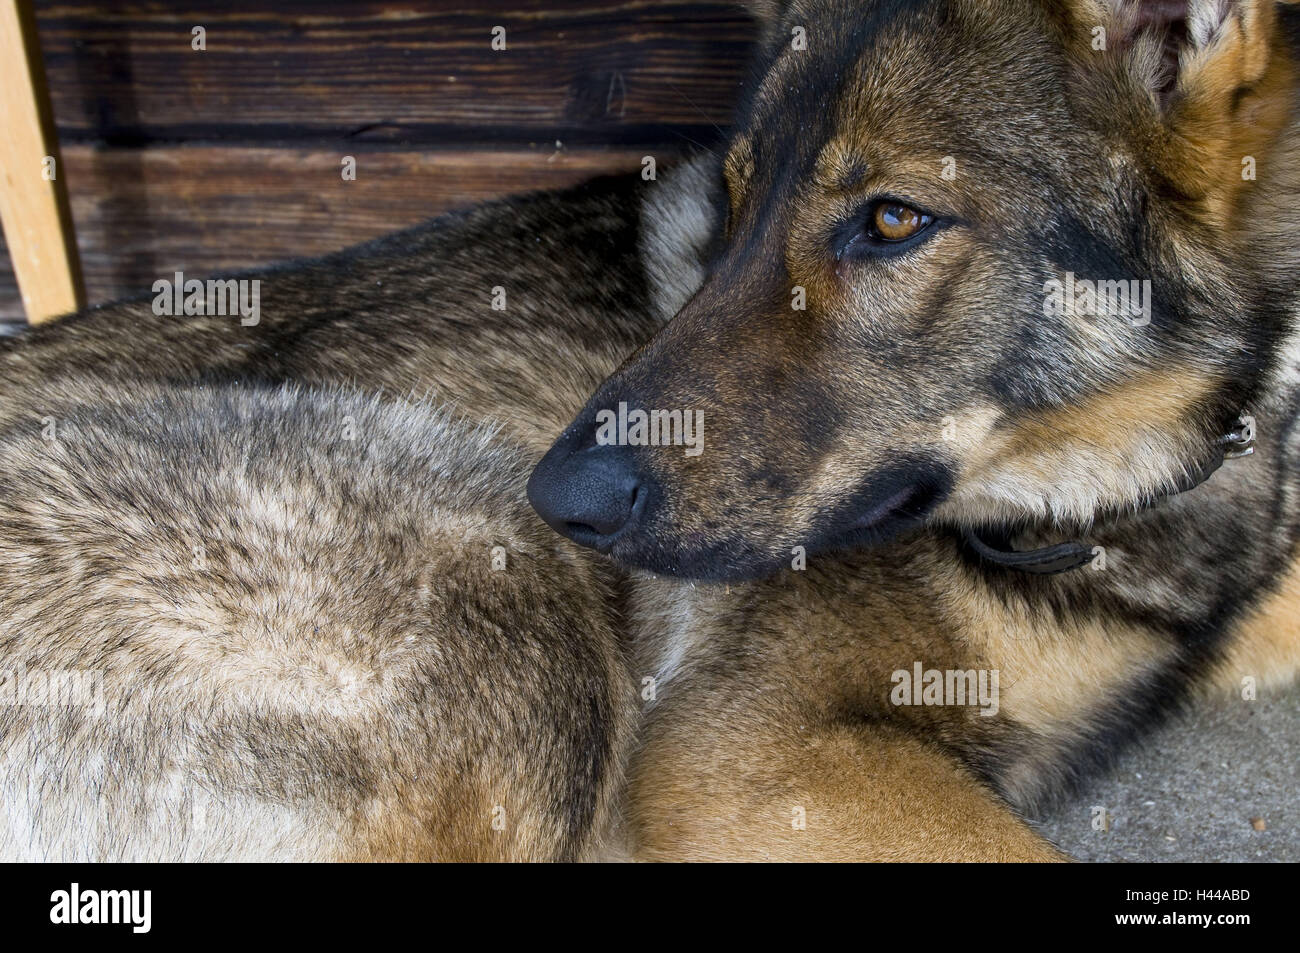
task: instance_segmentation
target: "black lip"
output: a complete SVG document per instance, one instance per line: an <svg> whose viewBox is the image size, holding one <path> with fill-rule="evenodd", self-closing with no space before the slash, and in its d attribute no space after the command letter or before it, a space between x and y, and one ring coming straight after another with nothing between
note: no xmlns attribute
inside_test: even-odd
<svg viewBox="0 0 1300 953"><path fill-rule="evenodd" d="M946 496L948 491L947 481L929 475L901 488L885 499L886 503L893 497L898 497L898 502L881 509L881 503L877 503L846 527L828 532L808 548L810 552L826 552L865 548L883 543L906 530L920 526Z"/></svg>
<svg viewBox="0 0 1300 953"><path fill-rule="evenodd" d="M900 534L920 526L949 493L952 479L946 467L928 462L921 466L899 465L870 478L848 504L839 508L824 524L826 530L803 542L809 556L865 549L880 545ZM652 519L649 524L637 520L638 531L623 535L605 550L620 565L674 578L713 582L738 582L772 576L789 566L789 551L783 544L779 553L753 539L740 535L704 548L680 548L670 533L657 533Z"/></svg>

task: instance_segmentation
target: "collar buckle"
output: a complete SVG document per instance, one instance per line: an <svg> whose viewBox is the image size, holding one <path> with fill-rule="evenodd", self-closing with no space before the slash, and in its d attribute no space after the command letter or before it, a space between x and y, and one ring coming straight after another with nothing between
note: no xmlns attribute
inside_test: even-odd
<svg viewBox="0 0 1300 953"><path fill-rule="evenodd" d="M1256 423L1253 415L1243 415L1238 417L1232 429L1218 439L1217 443L1224 448L1223 453L1224 459L1233 459L1253 454L1255 450Z"/></svg>

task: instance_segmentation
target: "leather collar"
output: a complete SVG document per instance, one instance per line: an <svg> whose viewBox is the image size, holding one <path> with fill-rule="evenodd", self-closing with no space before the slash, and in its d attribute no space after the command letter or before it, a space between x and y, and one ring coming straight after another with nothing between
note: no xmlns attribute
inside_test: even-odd
<svg viewBox="0 0 1300 953"><path fill-rule="evenodd" d="M1011 533L1008 529L994 530L967 529L962 533L965 544L984 561L1012 570L1036 574L1051 575L1078 569L1092 561L1094 554L1093 546L1081 541L1072 541L1032 550L1018 551L1010 548L1009 540ZM1205 482L1226 461L1254 453L1255 423L1253 416L1243 415L1235 419L1226 432L1215 440L1209 453L1200 467L1183 478L1175 488L1157 499L1188 491Z"/></svg>

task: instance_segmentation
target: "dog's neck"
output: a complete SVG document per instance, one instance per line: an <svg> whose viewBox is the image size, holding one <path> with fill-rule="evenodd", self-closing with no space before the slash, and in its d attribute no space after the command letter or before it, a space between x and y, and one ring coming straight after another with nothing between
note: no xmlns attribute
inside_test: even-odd
<svg viewBox="0 0 1300 953"><path fill-rule="evenodd" d="M1031 549L1015 549L1010 544L1011 534L998 528L988 529L969 527L963 531L964 544L980 559L994 566L1035 575L1050 575L1077 570L1093 562L1098 556L1097 547L1082 540L1072 540ZM1256 421L1252 415L1241 415L1224 428L1224 432L1209 445L1204 459L1188 470L1184 478L1167 492L1144 502L1146 506L1157 505L1167 497L1189 492L1201 486L1216 473L1225 461L1253 455L1254 451Z"/></svg>

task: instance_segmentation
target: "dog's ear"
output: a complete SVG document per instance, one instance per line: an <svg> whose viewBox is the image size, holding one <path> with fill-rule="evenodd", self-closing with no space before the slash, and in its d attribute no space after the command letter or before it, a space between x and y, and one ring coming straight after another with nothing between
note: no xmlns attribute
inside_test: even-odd
<svg viewBox="0 0 1300 953"><path fill-rule="evenodd" d="M1231 213L1253 162L1261 161L1290 120L1295 70L1288 46L1278 27L1278 0L1077 0L1074 30L1087 46L1080 54L1125 88L1141 159L1164 177L1173 190L1198 204L1205 215L1220 220Z"/></svg>

